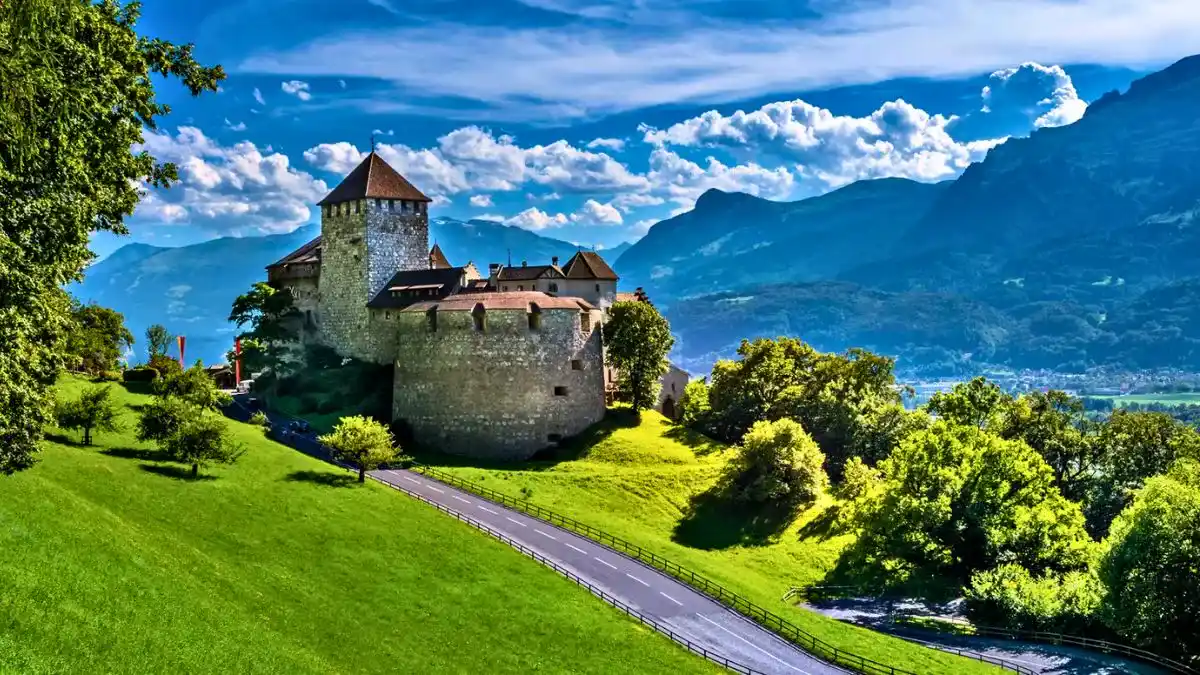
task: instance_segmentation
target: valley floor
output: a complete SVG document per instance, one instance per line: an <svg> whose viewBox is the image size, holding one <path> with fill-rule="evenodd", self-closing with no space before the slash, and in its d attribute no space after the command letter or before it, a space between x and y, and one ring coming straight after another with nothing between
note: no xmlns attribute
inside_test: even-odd
<svg viewBox="0 0 1200 675"><path fill-rule="evenodd" d="M155 450L133 440L134 408L146 400L116 386L126 432L99 435L95 447L80 447L64 436L46 444L38 466L0 481L0 672L227 673L427 672L668 673L716 672L716 668L594 598L591 594L503 545L428 507L378 484L357 485L343 472L263 438L260 428L230 422L248 451L237 465L204 470L199 480L187 480L187 469L160 462ZM68 394L84 385L69 379L60 386Z"/></svg>

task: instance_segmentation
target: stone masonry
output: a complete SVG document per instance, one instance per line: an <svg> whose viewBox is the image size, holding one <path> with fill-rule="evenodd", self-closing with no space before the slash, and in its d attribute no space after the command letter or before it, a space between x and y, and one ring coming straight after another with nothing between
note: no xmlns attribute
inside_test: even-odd
<svg viewBox="0 0 1200 675"><path fill-rule="evenodd" d="M394 417L406 423L419 441L445 452L497 459L523 459L567 437L578 434L604 417L605 409L600 313L589 305L550 298L539 293L496 293L456 297L456 302L436 307L424 302L401 312L393 396ZM521 296L554 302L531 320L528 302L515 309L512 302L502 302L504 309L487 308L496 300Z"/></svg>

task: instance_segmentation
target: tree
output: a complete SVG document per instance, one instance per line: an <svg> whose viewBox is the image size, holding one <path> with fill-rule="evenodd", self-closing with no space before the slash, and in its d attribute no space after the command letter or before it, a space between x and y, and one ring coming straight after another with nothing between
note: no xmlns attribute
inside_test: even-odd
<svg viewBox="0 0 1200 675"><path fill-rule="evenodd" d="M726 481L735 500L748 504L776 506L786 510L814 502L829 485L823 466L825 459L814 441L796 421L784 419L771 422L757 422L746 435L736 459L728 465Z"/></svg>
<svg viewBox="0 0 1200 675"><path fill-rule="evenodd" d="M157 356L166 356L172 336L162 324L155 324L146 329L146 334L148 349L147 359L152 360Z"/></svg>
<svg viewBox="0 0 1200 675"><path fill-rule="evenodd" d="M232 403L231 397L219 389L199 362L188 370L173 374L154 382L154 393L160 397L176 397L201 409L215 410Z"/></svg>
<svg viewBox="0 0 1200 675"><path fill-rule="evenodd" d="M854 554L877 569L901 579L913 575L969 582L974 573L992 569L1003 563L1017 564L1036 574L1046 571L1065 572L1084 567L1092 544L1085 531L1079 506L1063 498L1055 485L1052 470L1039 455L1020 440L1006 440L978 428L939 421L926 430L913 433L879 465L882 485L855 507L860 534Z"/></svg>
<svg viewBox="0 0 1200 675"><path fill-rule="evenodd" d="M240 296L234 301L229 319L240 328L250 326L249 330L238 335L242 345L241 358L245 372L278 371L290 349L289 344L298 340L296 320L300 316L290 292L277 290L265 282L254 283L250 291Z"/></svg>
<svg viewBox="0 0 1200 675"><path fill-rule="evenodd" d="M1150 477L1163 473L1179 458L1200 459L1200 433L1164 413L1116 410L1100 428L1094 442L1098 455L1099 470L1097 478L1091 484L1085 507L1089 530L1098 538L1104 536L1113 520L1132 500L1134 492Z"/></svg>
<svg viewBox="0 0 1200 675"><path fill-rule="evenodd" d="M85 372L92 374L115 370L118 366L125 350L131 347L134 342L133 336L124 324L123 314L93 303L86 306L74 301L72 308L72 317L74 324L67 337L67 352L74 360L77 368Z"/></svg>
<svg viewBox="0 0 1200 675"><path fill-rule="evenodd" d="M139 440L162 444L175 435L187 420L200 412L197 408L179 399L172 398L155 398L144 406L139 420L137 434Z"/></svg>
<svg viewBox="0 0 1200 675"><path fill-rule="evenodd" d="M667 320L648 302L625 301L613 304L604 328L604 337L608 358L618 371L618 388L623 398L629 400L634 410L639 411L653 407L657 401L660 378L668 371L667 355L674 343Z"/></svg>
<svg viewBox="0 0 1200 675"><path fill-rule="evenodd" d="M196 413L185 419L175 432L160 443L160 447L170 460L191 465L191 476L197 476L200 468L205 467L212 463L232 464L244 454L244 449L231 440L225 420L217 414L206 410L194 409Z"/></svg>
<svg viewBox="0 0 1200 675"><path fill-rule="evenodd" d="M697 379L688 382L683 391L679 401L680 425L708 434L711 414L708 387L704 380Z"/></svg>
<svg viewBox="0 0 1200 675"><path fill-rule="evenodd" d="M192 57L192 48L137 35L138 3L123 5L115 0L24 0L0 3L0 153L0 402L0 473L10 473L30 466L53 409L52 386L66 356L64 340L70 325L70 305L63 288L78 280L93 256L88 249L89 237L94 230L126 234L123 218L131 214L140 199L141 182L164 188L179 178L173 164L159 164L141 146L144 129L156 129L156 120L169 110L155 100L151 74L178 77L193 95L215 90L224 75L220 68L202 68Z"/></svg>
<svg viewBox="0 0 1200 675"><path fill-rule="evenodd" d="M1163 655L1187 658L1200 657L1200 571L1197 567L1200 556L1200 464L1190 460L1181 460L1167 474L1149 478L1130 506L1113 522L1110 536L1104 543L1099 566L1099 575L1108 592L1101 611L1102 620L1125 639Z"/></svg>
<svg viewBox="0 0 1200 675"><path fill-rule="evenodd" d="M373 419L362 416L341 418L331 433L319 437L319 441L333 450L336 459L355 465L359 470L358 479L360 483L365 481L365 472L379 467L398 458L398 452L391 433L386 426Z"/></svg>
<svg viewBox="0 0 1200 675"><path fill-rule="evenodd" d="M111 386L97 386L84 390L76 400L58 402L55 415L58 427L68 430L82 430L84 445L91 445L93 431L115 432L120 429L117 408L111 400Z"/></svg>

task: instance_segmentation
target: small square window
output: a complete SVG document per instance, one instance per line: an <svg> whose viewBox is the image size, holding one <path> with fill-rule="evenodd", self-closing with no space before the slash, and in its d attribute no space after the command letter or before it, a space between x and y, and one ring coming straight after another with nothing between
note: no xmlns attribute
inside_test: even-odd
<svg viewBox="0 0 1200 675"><path fill-rule="evenodd" d="M554 395L563 397L567 396L567 387L563 386L555 386L554 389Z"/></svg>
<svg viewBox="0 0 1200 675"><path fill-rule="evenodd" d="M579 371L583 370L583 364L581 360L571 360L571 369L574 370Z"/></svg>

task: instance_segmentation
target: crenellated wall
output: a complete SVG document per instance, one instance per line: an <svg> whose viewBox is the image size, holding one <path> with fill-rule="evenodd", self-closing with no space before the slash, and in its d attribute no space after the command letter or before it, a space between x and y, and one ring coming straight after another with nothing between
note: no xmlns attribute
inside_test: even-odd
<svg viewBox="0 0 1200 675"><path fill-rule="evenodd" d="M566 437L578 434L604 417L605 409L599 312L591 312L584 331L580 309L543 309L537 328L531 328L527 311L503 309L484 312L482 330L478 330L474 313L463 311L441 311L436 314L436 330L426 312L400 312L398 322L393 405L394 417L408 424L418 442L445 452L495 459L524 459Z"/></svg>

